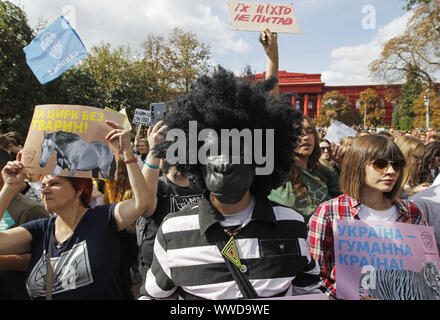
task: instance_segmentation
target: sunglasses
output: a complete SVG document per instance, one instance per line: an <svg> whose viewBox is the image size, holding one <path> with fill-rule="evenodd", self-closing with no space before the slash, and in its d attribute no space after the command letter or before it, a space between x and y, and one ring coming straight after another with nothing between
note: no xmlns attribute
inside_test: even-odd
<svg viewBox="0 0 440 320"><path fill-rule="evenodd" d="M383 159L377 159L372 162L371 163L374 169L379 172L383 172L389 165L391 165L395 171L399 171L405 166L405 162L403 161L390 161Z"/></svg>
<svg viewBox="0 0 440 320"><path fill-rule="evenodd" d="M321 151L322 152L323 152L327 149L329 153L331 151L331 147L330 146L326 147L328 146L324 147L320 147Z"/></svg>

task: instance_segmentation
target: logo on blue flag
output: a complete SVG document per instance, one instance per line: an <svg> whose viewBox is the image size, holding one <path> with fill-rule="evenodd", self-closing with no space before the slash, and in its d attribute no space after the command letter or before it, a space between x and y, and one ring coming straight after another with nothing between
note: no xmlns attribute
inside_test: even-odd
<svg viewBox="0 0 440 320"><path fill-rule="evenodd" d="M40 83L44 84L57 78L85 56L87 55L87 50L79 37L68 21L62 15L45 30L39 35L27 46L23 50L26 56L27 63Z"/></svg>

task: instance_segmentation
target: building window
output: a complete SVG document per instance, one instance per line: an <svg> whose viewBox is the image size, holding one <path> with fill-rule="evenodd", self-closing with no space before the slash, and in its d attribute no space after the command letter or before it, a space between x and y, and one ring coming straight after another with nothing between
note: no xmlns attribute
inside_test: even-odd
<svg viewBox="0 0 440 320"><path fill-rule="evenodd" d="M297 100L296 103L295 109L299 111L300 111L300 101Z"/></svg>

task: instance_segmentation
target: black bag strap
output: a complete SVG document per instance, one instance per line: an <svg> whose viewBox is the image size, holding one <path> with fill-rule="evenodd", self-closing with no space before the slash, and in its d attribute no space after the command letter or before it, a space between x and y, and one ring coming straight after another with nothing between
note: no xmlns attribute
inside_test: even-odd
<svg viewBox="0 0 440 320"><path fill-rule="evenodd" d="M222 254L221 254L225 261L226 265L231 273L239 288L242 294L245 299L255 299L260 298L250 282L246 274L242 272L230 261ZM221 253L226 244L226 241L219 240L215 240L217 246Z"/></svg>
<svg viewBox="0 0 440 320"><path fill-rule="evenodd" d="M50 256L51 256L51 251L50 249L53 235L52 232L54 232L54 228L50 228L49 226L49 232L50 234L47 248L46 253L46 277L45 286L46 300L52 300L52 291L53 281L52 276L53 278L53 273ZM54 227L54 223L53 222L53 227Z"/></svg>

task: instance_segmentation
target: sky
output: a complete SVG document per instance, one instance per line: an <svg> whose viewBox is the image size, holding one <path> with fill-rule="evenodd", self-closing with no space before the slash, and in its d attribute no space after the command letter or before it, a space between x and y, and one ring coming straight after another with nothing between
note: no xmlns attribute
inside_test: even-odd
<svg viewBox="0 0 440 320"><path fill-rule="evenodd" d="M132 54L142 54L141 45L148 34L165 36L176 26L187 32L195 33L198 39L209 45L211 49L211 66L219 64L239 75L247 64L254 73L265 72L266 62L264 51L258 40L258 32L250 31L231 31L229 25L228 0L41 0L11 0L26 12L30 26L35 28L42 19L49 24L62 14L67 15L87 48L104 43L109 43L115 48L122 45L129 46ZM348 84L357 82L367 84L373 82L369 75L368 64L380 56L383 44L388 40L402 33L411 14L402 9L406 1L401 0L274 0L271 4L293 4L296 15L302 34L279 33L278 38L280 61L279 70L302 73L321 73L323 81L328 85ZM255 0L250 2L270 3Z"/></svg>

